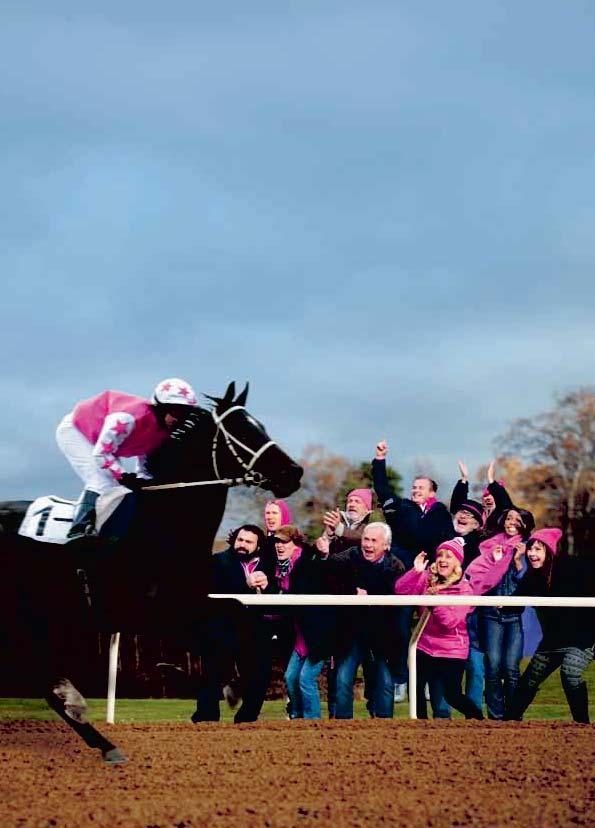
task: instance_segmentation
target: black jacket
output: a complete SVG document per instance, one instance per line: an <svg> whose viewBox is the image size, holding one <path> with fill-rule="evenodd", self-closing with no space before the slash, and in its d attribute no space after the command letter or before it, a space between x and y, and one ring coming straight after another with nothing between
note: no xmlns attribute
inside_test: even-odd
<svg viewBox="0 0 595 828"><path fill-rule="evenodd" d="M557 557L553 561L549 587L547 582L545 570L533 570L529 568L519 583L515 594L529 596L533 595L591 597L595 596L595 562L579 558ZM548 651L566 647L589 648L595 644L595 608L549 607L535 607L543 632L543 636L537 651Z"/></svg>
<svg viewBox="0 0 595 828"><path fill-rule="evenodd" d="M513 508L513 504L509 495L505 488L499 482L495 481L487 486L488 490L494 498L495 504L495 508L487 518L484 525L480 530L482 540L491 537L499 532L498 521L503 512L508 509ZM469 484L459 479L455 485L451 496L450 511L453 515L460 509L463 502L469 498Z"/></svg>
<svg viewBox="0 0 595 828"><path fill-rule="evenodd" d="M288 607L281 615L280 630L282 641L289 655L295 641L295 624L299 626L308 649L308 656L315 662L330 656L333 651L336 623L336 609L328 606ZM304 543L301 555L289 575L289 588L284 594L327 594L329 590L325 575L327 568L316 548ZM283 591L277 578L274 591L279 593Z"/></svg>
<svg viewBox="0 0 595 828"><path fill-rule="evenodd" d="M392 550L403 562L407 569L411 567L414 559L420 551L425 551L432 561L439 543L453 537L454 533L451 515L444 504L437 502L425 512L412 500L398 497L388 484L385 461L374 459L372 463L373 485L383 511L385 519L393 533L393 543Z"/></svg>
<svg viewBox="0 0 595 828"><path fill-rule="evenodd" d="M356 640L378 657L387 659L392 666L396 666L399 655L400 640L398 635L399 607L369 607L353 608L337 608L336 648L335 652L339 657L348 651ZM356 594L358 587L365 590L369 595L393 595L396 580L404 573L405 569L400 559L391 553L387 553L380 562L372 563L365 560L359 547L352 547L328 558L325 562L333 590L337 594Z"/></svg>
<svg viewBox="0 0 595 828"><path fill-rule="evenodd" d="M233 549L229 548L223 552L214 554L211 563L211 592L216 593L251 594L257 590L249 588L246 582L246 576L241 562L242 556L237 555ZM267 593L275 591L275 580L274 576L275 568L274 562L269 552L265 549L261 554L259 563L256 568L266 574L268 581Z"/></svg>

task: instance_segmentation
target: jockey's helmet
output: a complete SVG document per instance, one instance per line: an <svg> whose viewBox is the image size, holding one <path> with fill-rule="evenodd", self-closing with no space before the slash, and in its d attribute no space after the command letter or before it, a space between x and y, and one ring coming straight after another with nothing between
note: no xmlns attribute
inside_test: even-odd
<svg viewBox="0 0 595 828"><path fill-rule="evenodd" d="M196 407L198 403L197 397L191 385L184 380L179 378L168 378L158 383L153 393L152 402L159 405L172 406L187 406Z"/></svg>

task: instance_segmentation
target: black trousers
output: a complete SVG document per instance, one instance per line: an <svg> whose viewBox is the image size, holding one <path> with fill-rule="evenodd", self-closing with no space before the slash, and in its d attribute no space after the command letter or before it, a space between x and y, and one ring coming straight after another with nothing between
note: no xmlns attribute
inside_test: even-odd
<svg viewBox="0 0 595 828"><path fill-rule="evenodd" d="M428 719L427 706L424 689L427 683L438 678L442 681L446 702L452 707L461 713L468 719L483 719L483 713L462 691L462 681L466 665L466 659L436 657L430 656L418 649L417 654L417 715L419 719Z"/></svg>
<svg viewBox="0 0 595 828"><path fill-rule="evenodd" d="M271 674L272 650L270 625L252 610L242 609L232 617L207 622L202 631L200 651L203 671L197 694L197 709L192 717L193 721L220 721L219 701L222 697L222 687L229 682L237 671L242 702L234 717L236 723L257 721L269 685Z"/></svg>

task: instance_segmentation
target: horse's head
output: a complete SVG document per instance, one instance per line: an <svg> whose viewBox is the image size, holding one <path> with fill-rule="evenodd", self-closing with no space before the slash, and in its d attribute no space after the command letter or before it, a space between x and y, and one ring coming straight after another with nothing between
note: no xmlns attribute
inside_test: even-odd
<svg viewBox="0 0 595 828"><path fill-rule="evenodd" d="M149 467L159 481L166 480L178 482L211 479L216 480L229 479L243 482L248 485L256 485L273 492L276 497L287 497L298 490L303 471L268 435L263 425L246 410L248 384L236 398L235 385L232 381L223 397L209 397L211 409L198 408L190 410L187 418L155 454L150 462Z"/></svg>
<svg viewBox="0 0 595 828"><path fill-rule="evenodd" d="M223 398L210 398L215 405L211 413L216 426L213 444L213 459L214 469L218 476L237 476L244 477L245 481L271 490L276 497L286 497L298 490L303 472L302 467L297 464L270 438L261 422L247 411L245 405L248 393L248 383L239 395L235 398L235 383L231 382Z"/></svg>

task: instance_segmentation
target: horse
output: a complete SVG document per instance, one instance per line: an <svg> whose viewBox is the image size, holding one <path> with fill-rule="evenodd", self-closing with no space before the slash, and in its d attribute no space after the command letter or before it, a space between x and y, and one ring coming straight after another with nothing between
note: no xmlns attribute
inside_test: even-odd
<svg viewBox="0 0 595 828"><path fill-rule="evenodd" d="M64 667L53 658L52 636L63 626L83 623L100 632L130 631L186 635L199 618L209 615L208 587L212 545L224 514L229 487L237 485L255 486L271 491L275 497L287 497L298 489L303 471L268 435L263 425L246 410L248 384L237 398L233 381L222 397L206 397L208 405L189 410L188 415L148 459L147 467L152 477L142 489L126 494L120 506L101 528L98 536L75 539L63 545L41 543L5 530L0 536L0 612L5 622L24 621L33 632L39 664L40 697L92 748L98 749L108 765L127 761L123 753L85 719L86 702ZM10 513L13 501L0 505L0 515Z"/></svg>

